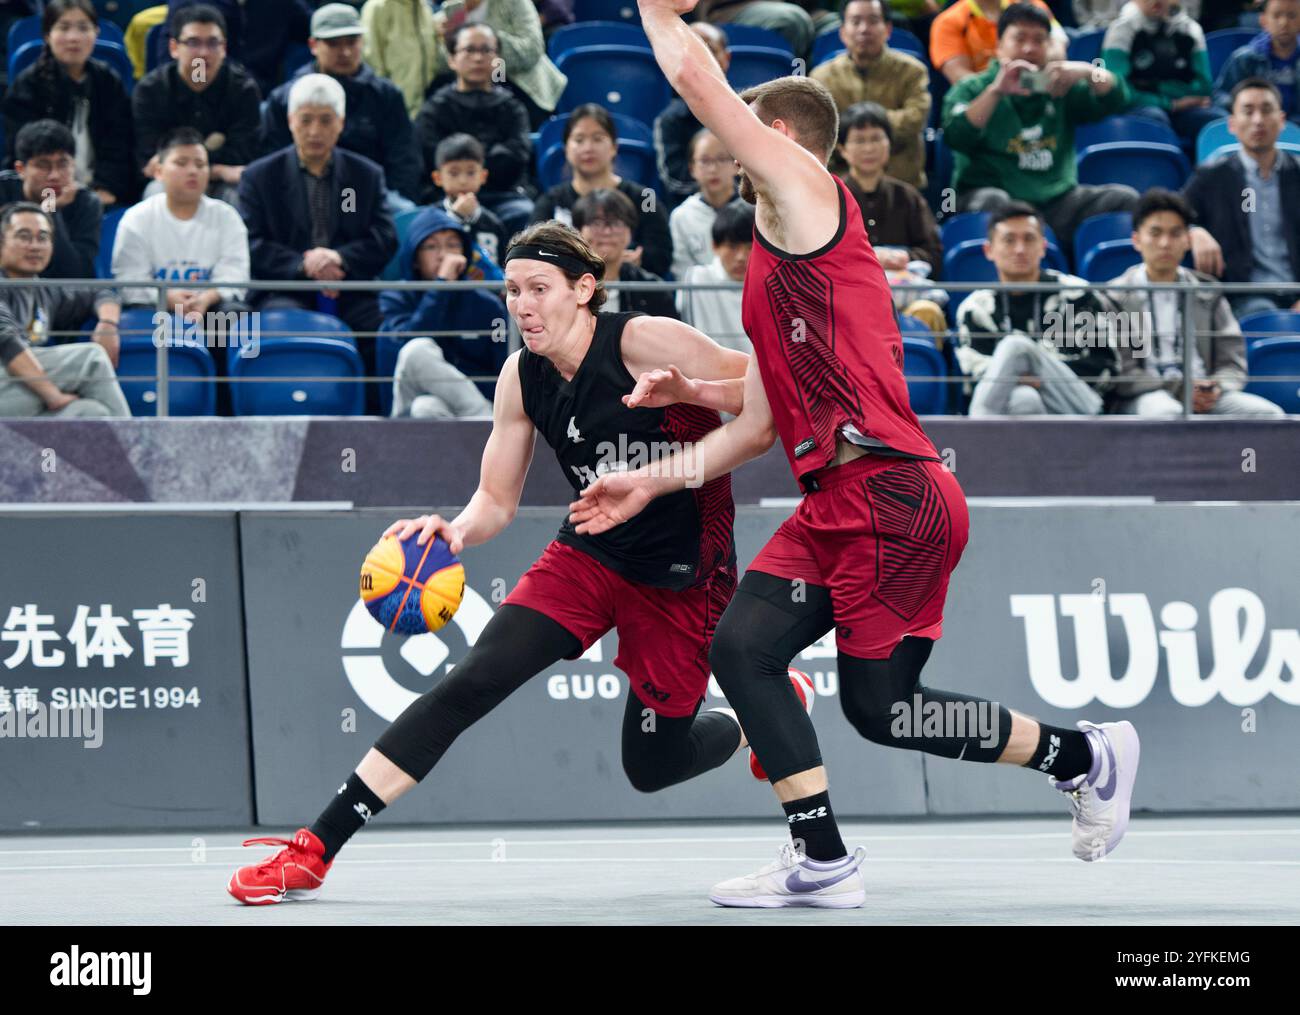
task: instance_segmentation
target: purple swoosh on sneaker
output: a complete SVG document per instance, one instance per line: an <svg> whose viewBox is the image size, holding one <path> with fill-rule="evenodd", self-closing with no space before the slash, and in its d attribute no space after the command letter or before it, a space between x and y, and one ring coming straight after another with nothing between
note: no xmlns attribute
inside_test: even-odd
<svg viewBox="0 0 1300 1015"><path fill-rule="evenodd" d="M1107 736L1102 732L1101 739L1105 747L1108 763L1108 777L1106 783L1097 789L1097 796L1104 801L1109 801L1113 796L1116 785L1116 766L1114 754Z"/></svg>
<svg viewBox="0 0 1300 1015"><path fill-rule="evenodd" d="M857 864L848 864L844 869L825 879L809 881L800 876L800 871L804 868L797 868L788 875L786 881L786 889L793 893L808 893L831 887L852 875L857 869Z"/></svg>

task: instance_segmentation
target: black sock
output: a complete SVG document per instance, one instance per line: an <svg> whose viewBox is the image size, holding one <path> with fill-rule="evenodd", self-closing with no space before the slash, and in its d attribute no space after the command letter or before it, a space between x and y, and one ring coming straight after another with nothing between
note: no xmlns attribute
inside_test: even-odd
<svg viewBox="0 0 1300 1015"><path fill-rule="evenodd" d="M1047 773L1059 780L1071 779L1090 770L1093 760L1091 750L1084 732L1055 727L1040 723L1040 738L1038 746L1031 758L1023 767Z"/></svg>
<svg viewBox="0 0 1300 1015"><path fill-rule="evenodd" d="M346 842L366 823L385 808L385 803L353 772L309 830L322 841L325 847L324 860L329 863Z"/></svg>
<svg viewBox="0 0 1300 1015"><path fill-rule="evenodd" d="M802 851L808 859L820 861L836 860L847 855L847 850L840 835L830 804L828 790L812 796L783 804L788 820L792 839L798 844L802 840L803 847Z"/></svg>

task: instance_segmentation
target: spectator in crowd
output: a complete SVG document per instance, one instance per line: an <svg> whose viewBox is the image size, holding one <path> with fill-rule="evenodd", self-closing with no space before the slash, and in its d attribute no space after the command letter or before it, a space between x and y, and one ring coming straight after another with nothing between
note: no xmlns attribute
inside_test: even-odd
<svg viewBox="0 0 1300 1015"><path fill-rule="evenodd" d="M228 54L238 60L255 78L261 95L267 96L283 78L282 68L291 47L304 45L308 40L310 19L314 4L303 0L258 0L242 4L243 30L242 47L237 51L228 47Z"/></svg>
<svg viewBox="0 0 1300 1015"><path fill-rule="evenodd" d="M1078 30L1106 29L1118 19L1122 10L1131 0L1073 0L1072 7Z"/></svg>
<svg viewBox="0 0 1300 1015"><path fill-rule="evenodd" d="M632 237L637 246L622 258L627 263L643 267L658 277L669 271L672 263L672 243L667 218L652 187L617 176L614 171L614 159L617 149L617 133L610 114L598 104L588 103L577 107L569 116L563 132L566 161L572 173L571 180L555 185L537 200L532 217L533 222L555 219L565 224L573 224L571 210L579 197L598 189L616 189L623 193L640 213Z"/></svg>
<svg viewBox="0 0 1300 1015"><path fill-rule="evenodd" d="M403 92L409 117L415 117L424 101L426 91L433 80L438 57L438 34L435 27L432 5L425 0L366 0L360 15L364 35L363 60L375 73L393 82Z"/></svg>
<svg viewBox="0 0 1300 1015"><path fill-rule="evenodd" d="M211 196L230 201L235 197L242 169L258 155L261 94L253 77L238 64L225 58L226 30L224 18L214 6L199 4L180 8L172 20L169 50L173 60L146 75L135 88L131 99L135 122L136 161L145 176L155 181L144 190L147 196L159 190L157 154L163 137L182 125L194 128L209 146Z"/></svg>
<svg viewBox="0 0 1300 1015"><path fill-rule="evenodd" d="M309 279L327 283L348 280L375 280L397 248L396 231L385 201L383 172L376 162L339 146L346 110L344 86L332 75L311 74L295 78L287 97L288 119L294 144L251 163L241 177L239 202L248 232L253 279ZM375 333L383 321L375 295L371 292L327 290L320 293L304 291L263 292L258 299L261 308L288 307L334 309L354 332ZM370 375L374 368L374 343L363 337L358 344Z"/></svg>
<svg viewBox="0 0 1300 1015"><path fill-rule="evenodd" d="M517 230L508 229L496 215L479 202L479 190L488 177L483 146L478 139L468 134L452 134L442 139L435 152L435 166L432 179L443 194L441 206L469 229L473 240L490 260L499 266L501 257L507 249L510 236Z"/></svg>
<svg viewBox="0 0 1300 1015"><path fill-rule="evenodd" d="M702 128L693 139L690 151L690 171L699 189L672 212L669 219L673 253L672 271L676 279L683 279L687 269L693 265L708 265L714 260L712 226L717 213L737 196L736 163L713 132Z"/></svg>
<svg viewBox="0 0 1300 1015"><path fill-rule="evenodd" d="M490 415L494 380L509 354L505 331L506 311L500 296L485 289L454 289L432 288L424 290L391 290L380 293L380 308L383 315L381 342L400 345L395 372L392 415L422 418L443 418ZM441 208L424 209L412 222L398 255L404 280L445 281L503 279L500 269L477 248L464 224ZM467 375L485 377L477 386Z"/></svg>
<svg viewBox="0 0 1300 1015"><path fill-rule="evenodd" d="M782 35L789 43L795 56L806 60L810 54L813 41L817 32L811 14L801 4L774 0L700 0L694 9L696 20L719 24L730 23L764 28Z"/></svg>
<svg viewBox="0 0 1300 1015"><path fill-rule="evenodd" d="M0 276L32 280L29 286L0 289L0 356L8 375L0 380L0 417L12 418L44 415L130 417L130 409L116 379L114 367L118 357L120 304L110 290L92 291L40 285L39 278L52 253L54 221L39 205L20 201L0 211ZM50 331L77 330L92 313L98 318L91 341L49 345Z"/></svg>
<svg viewBox="0 0 1300 1015"><path fill-rule="evenodd" d="M1130 112L1171 126L1187 146L1193 145L1201 128L1223 115L1212 106L1211 92L1213 87L1204 35L1199 25L1170 0L1133 0L1105 33L1101 56L1106 67L1127 83L1132 105Z"/></svg>
<svg viewBox="0 0 1300 1015"><path fill-rule="evenodd" d="M1053 61L1048 58L1049 18L1040 8L1024 3L1012 3L998 21L998 57L984 71L956 83L945 97L943 119L944 139L954 153L953 185L957 192L957 211L995 211L1013 200L1025 201L1037 207L1065 250L1069 249L1076 226L1089 216L1105 212L1130 210L1138 198L1136 190L1123 184L1078 185L1074 138L1076 124L1093 122L1124 110L1128 102L1127 86L1114 73L1082 61Z"/></svg>
<svg viewBox="0 0 1300 1015"><path fill-rule="evenodd" d="M4 98L6 165L13 164L15 138L23 125L36 119L53 119L69 127L75 140L76 177L79 184L93 191L104 205L129 202L135 197L137 168L133 165L131 105L123 83L111 66L91 56L98 33L98 16L90 0L49 0L42 15L43 48L36 62L17 76Z"/></svg>
<svg viewBox="0 0 1300 1015"><path fill-rule="evenodd" d="M936 17L931 27L930 42L931 65L942 73L954 85L965 78L983 73L994 58L1000 59L1003 14L1010 6L1003 0L964 0L950 5ZM1049 37L1038 65L1065 60L1068 39L1064 31L1051 15L1050 8L1041 0L1028 0L1044 14Z"/></svg>
<svg viewBox="0 0 1300 1015"><path fill-rule="evenodd" d="M1000 283L1056 282L1068 287L1054 293L976 290L963 300L957 311L958 346L955 354L964 373L977 382L970 406L970 416L1065 414L1097 416L1119 370L1119 359L1111 336L1096 328L1081 340L1069 329L1071 322L1100 322L1114 312L1110 303L1084 280L1040 267L1047 248L1041 213L1028 203L1015 202L991 214L985 253L996 267Z"/></svg>
<svg viewBox="0 0 1300 1015"><path fill-rule="evenodd" d="M50 278L91 278L95 276L95 260L99 250L102 207L94 195L78 184L75 174L75 142L69 129L58 121L43 119L26 124L18 133L15 143L15 169L0 172L0 205L16 201L38 202L52 211L54 222L53 253L43 275Z"/></svg>
<svg viewBox="0 0 1300 1015"><path fill-rule="evenodd" d="M1262 77L1239 81L1232 92L1229 131L1243 143L1240 150L1198 167L1182 191L1198 221L1213 238L1208 254L1197 251L1197 269L1220 275L1227 283L1293 284L1300 280L1300 159L1276 146L1285 121L1277 86ZM1239 294L1230 300L1238 318L1256 311L1290 307L1300 311L1300 301L1293 292Z"/></svg>
<svg viewBox="0 0 1300 1015"><path fill-rule="evenodd" d="M1214 87L1214 103L1223 110L1230 109L1232 92L1238 83L1249 78L1261 78L1271 81L1280 92L1283 111L1292 122L1300 124L1300 49L1297 45L1297 38L1300 33L1300 0L1266 0L1260 19L1261 33L1244 46L1233 52L1221 69Z"/></svg>
<svg viewBox="0 0 1300 1015"><path fill-rule="evenodd" d="M713 257L707 264L693 264L678 278L685 283L715 284L722 283L743 283L752 249L754 225L754 207L737 198L719 210L710 227ZM679 290L677 304L681 319L725 347L752 355L752 343L745 332L742 322L742 288L738 286L728 289L693 290L685 288Z"/></svg>
<svg viewBox="0 0 1300 1015"><path fill-rule="evenodd" d="M703 127L682 98L675 96L653 122L653 135L659 179L667 198L670 210L679 204L697 189L697 184L690 172L689 151L693 139ZM721 29L706 21L695 21L689 27L707 46L725 76L730 65L730 52L725 35Z"/></svg>
<svg viewBox="0 0 1300 1015"><path fill-rule="evenodd" d="M247 229L239 213L228 204L206 196L211 168L203 137L193 127L181 127L164 136L156 153L160 191L126 210L117 228L112 255L112 277L120 279L152 278L176 283L167 290L167 307L200 324L208 311L246 311L245 290L237 284L251 278ZM122 299L128 305L157 306L156 289L123 288ZM213 281L230 283L222 288L189 289L184 284L191 281Z"/></svg>
<svg viewBox="0 0 1300 1015"><path fill-rule="evenodd" d="M431 178L438 146L447 136L462 133L477 137L485 151L486 191L479 198L514 232L526 226L534 202L519 186L526 181L532 153L527 110L510 90L493 82L493 68L499 47L493 30L485 24L463 24L448 41L456 81L437 89L421 107L415 122L415 135L422 154L425 174Z"/></svg>
<svg viewBox="0 0 1300 1015"><path fill-rule="evenodd" d="M877 103L887 111L894 143L887 171L893 177L920 189L926 187L925 152L922 136L931 108L928 71L923 63L911 55L892 49L887 45L892 29L889 0L846 0L839 36L847 51L814 68L810 76L829 89L841 114L856 103L867 101ZM832 169L841 173L844 165L833 158Z"/></svg>
<svg viewBox="0 0 1300 1015"><path fill-rule="evenodd" d="M4 58L0 60L0 87L8 83L7 70L7 59L10 54L7 44L8 33L14 22L27 17L41 14L41 0L0 0L0 52Z"/></svg>
<svg viewBox="0 0 1300 1015"><path fill-rule="evenodd" d="M531 0L465 0L444 4L434 15L436 29L441 40L434 77L451 67L448 47L453 34L462 22L487 24L496 35L500 50L501 67L506 77L505 83L523 102L528 111L531 129L535 130L554 112L568 79L548 58L538 11Z"/></svg>
<svg viewBox="0 0 1300 1015"><path fill-rule="evenodd" d="M1247 377L1246 343L1224 294L1198 286L1214 278L1179 266L1191 245L1192 209L1180 195L1156 187L1144 194L1134 212L1132 240L1143 261L1113 280L1113 284L1179 283L1195 287L1193 309L1196 340L1192 356L1193 411L1219 415L1282 416L1280 406L1243 390ZM1119 343L1122 369L1117 388L1117 412L1147 416L1174 417L1182 414L1185 348L1184 293L1156 290L1114 290L1109 296L1130 323L1128 341Z"/></svg>
<svg viewBox="0 0 1300 1015"><path fill-rule="evenodd" d="M661 277L642 268L627 259L627 247L638 226L638 212L631 199L618 189L598 188L577 199L572 208L572 225L603 260L605 267L604 280L607 284L619 282L662 282ZM648 291L624 291L609 289L607 299L602 309L611 312L640 311L650 315L677 318L677 313L672 293L666 290Z"/></svg>
<svg viewBox="0 0 1300 1015"><path fill-rule="evenodd" d="M876 103L864 102L849 107L840 118L838 152L848 168L842 177L862 212L863 224L874 251L891 282L914 281L938 277L942 262L942 250L937 222L923 196L910 184L887 175L884 168L890 161L892 127L887 111ZM897 309L923 320L941 343L948 326L942 306L930 298L921 298L915 290L895 290Z"/></svg>
<svg viewBox="0 0 1300 1015"><path fill-rule="evenodd" d="M544 36L547 40L555 30L566 25L574 23L575 17L573 7L573 0L534 0L534 5L538 13Z"/></svg>
<svg viewBox="0 0 1300 1015"><path fill-rule="evenodd" d="M263 132L266 149L277 151L292 143L288 119L288 96L293 86L307 74L324 73L339 82L346 96L348 115L338 146L379 163L390 191L389 206L392 211L412 209L421 192L420 165L405 101L399 89L361 62L362 30L358 11L342 3L328 3L312 15L309 44L314 59L297 71L292 79L272 91L263 113Z"/></svg>

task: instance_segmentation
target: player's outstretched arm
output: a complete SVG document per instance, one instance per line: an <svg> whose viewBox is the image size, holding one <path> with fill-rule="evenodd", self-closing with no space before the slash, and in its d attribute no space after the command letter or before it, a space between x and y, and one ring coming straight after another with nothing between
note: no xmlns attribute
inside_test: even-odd
<svg viewBox="0 0 1300 1015"><path fill-rule="evenodd" d="M622 354L629 373L638 380L632 392L622 398L629 407L658 408L677 403L689 403L738 416L742 409L744 381L749 359L746 354L720 346L705 334L680 321L661 317L638 317L629 321L623 333Z"/></svg>
<svg viewBox="0 0 1300 1015"><path fill-rule="evenodd" d="M434 514L393 523L384 534L396 534L402 541L419 530L418 543L422 545L435 533L444 539L453 553L459 553L463 547L482 544L501 532L515 516L535 445L536 429L524 410L518 371L519 352L508 357L498 378L493 405L493 427L485 446L482 459L479 486L466 507L450 522Z"/></svg>
<svg viewBox="0 0 1300 1015"><path fill-rule="evenodd" d="M700 123L716 135L733 158L740 163L758 191L771 201L785 233L777 238L791 254L804 254L820 248L833 236L839 224L839 192L833 178L819 158L782 133L762 123L730 85L704 42L689 29L679 16L695 8L697 0L638 0L643 26L660 67L673 90L682 98Z"/></svg>
<svg viewBox="0 0 1300 1015"><path fill-rule="evenodd" d="M599 534L633 517L655 498L689 487L697 486L728 473L741 464L764 453L776 440L775 426L755 360L751 357L745 379L744 409L734 420L710 432L700 441L667 458L649 464L635 471L608 473L583 490L580 499L570 504L570 519L579 534Z"/></svg>

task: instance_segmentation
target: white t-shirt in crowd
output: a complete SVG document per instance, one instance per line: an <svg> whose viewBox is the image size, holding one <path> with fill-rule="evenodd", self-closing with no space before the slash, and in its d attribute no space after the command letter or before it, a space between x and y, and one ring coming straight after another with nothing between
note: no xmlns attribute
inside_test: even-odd
<svg viewBox="0 0 1300 1015"><path fill-rule="evenodd" d="M189 281L245 282L251 276L247 229L240 215L230 204L203 195L195 216L187 220L177 218L168 210L166 194L158 193L127 209L118 226L112 256L113 278L133 279L150 278L169 281L171 288L184 288ZM129 288L122 293L124 304L142 303L156 306L156 290ZM222 301L243 300L245 289L231 286L219 289Z"/></svg>

